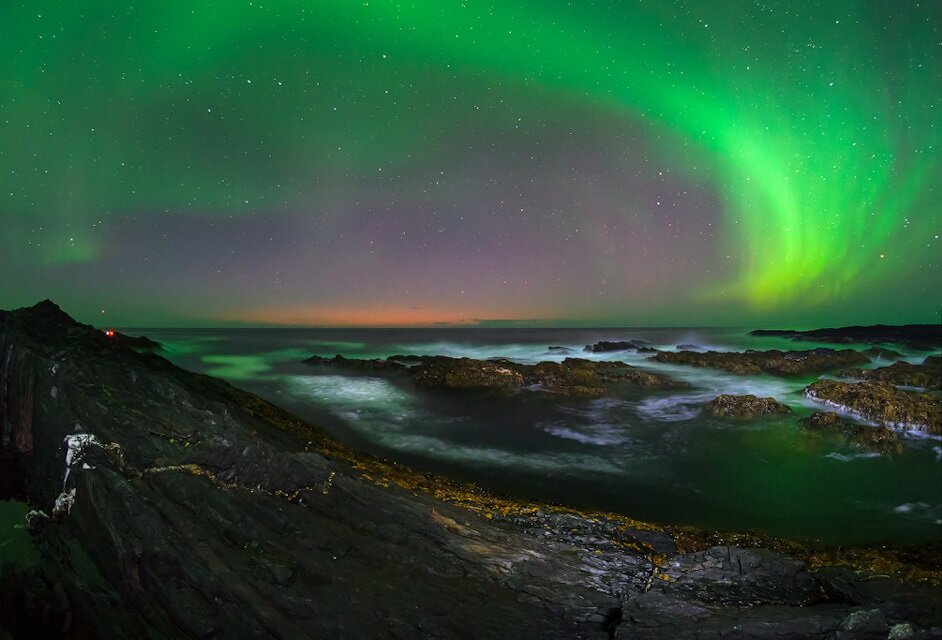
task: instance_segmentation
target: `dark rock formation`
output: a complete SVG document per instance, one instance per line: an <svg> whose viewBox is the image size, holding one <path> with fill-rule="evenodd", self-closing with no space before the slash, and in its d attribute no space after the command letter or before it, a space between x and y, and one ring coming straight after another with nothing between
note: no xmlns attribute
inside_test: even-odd
<svg viewBox="0 0 942 640"><path fill-rule="evenodd" d="M897 431L884 426L873 426L858 424L841 419L839 415L833 412L816 412L810 416L799 421L799 425L804 429L810 432L821 433L833 433L841 435L850 443L859 448L884 454L894 454L902 452L902 445L899 440Z"/></svg>
<svg viewBox="0 0 942 640"><path fill-rule="evenodd" d="M708 403L705 407L706 411L715 416L745 419L750 419L767 415L780 415L793 412L789 407L778 402L773 397L766 397L760 398L754 395L731 395L721 394Z"/></svg>
<svg viewBox="0 0 942 640"><path fill-rule="evenodd" d="M898 386L905 386L932 389L942 389L942 358L931 356L925 359L922 365L914 365L904 361L896 362L889 366L876 369L858 369L846 370L839 373L838 377L862 380L883 381Z"/></svg>
<svg viewBox="0 0 942 640"><path fill-rule="evenodd" d="M869 362L868 358L856 351L848 349L839 351L825 348L803 351L782 351L776 350L762 351L748 350L744 352L694 352L688 351L670 352L662 351L648 359L670 364L681 364L722 369L741 375L751 375L765 373L781 376L797 376L817 373Z"/></svg>
<svg viewBox="0 0 942 640"><path fill-rule="evenodd" d="M574 353L574 350L567 347L557 346L548 346L548 353L552 355L570 355Z"/></svg>
<svg viewBox="0 0 942 640"><path fill-rule="evenodd" d="M753 330L748 335L788 337L794 340L851 344L856 343L870 344L891 343L912 348L930 350L942 348L942 325L934 324L851 326L836 328L825 328L808 331L782 330Z"/></svg>
<svg viewBox="0 0 942 640"><path fill-rule="evenodd" d="M657 351L652 344L647 341L636 339L625 341L600 341L592 345L586 345L584 351L595 353L600 353L622 351L653 352Z"/></svg>
<svg viewBox="0 0 942 640"><path fill-rule="evenodd" d="M933 434L942 434L942 398L928 394L901 390L886 382L872 382L850 383L831 380L819 380L804 389L805 396L854 413L865 419L893 428L922 431Z"/></svg>
<svg viewBox="0 0 942 640"><path fill-rule="evenodd" d="M732 543L702 545L692 531L675 532L609 514L587 514L506 500L350 451L281 409L213 378L184 372L157 355L139 352L69 318L49 302L29 309L0 313L0 418L5 436L0 443L0 469L16 483L0 483L0 498L16 497L49 517L34 539L42 560L33 570L10 565L0 573L0 636L90 638L612 638L785 637L831 638L846 625L907 624L915 634L936 633L942 621L936 588L902 579L914 575L903 563L873 571L836 566L847 558L826 561L780 541L777 551L743 548Z"/></svg>
<svg viewBox="0 0 942 640"><path fill-rule="evenodd" d="M503 359L485 360L439 356L394 356L385 360L351 360L338 355L332 358L312 357L304 362L312 365L337 367L345 371L404 375L422 387L444 389L488 391L511 395L529 389L570 396L597 397L616 390L621 386L656 388L677 388L685 385L665 376L633 367L621 362L599 362L576 358L567 358L560 363L544 362L533 365L522 364Z"/></svg>
<svg viewBox="0 0 942 640"><path fill-rule="evenodd" d="M699 351L704 350L702 346L691 344L680 344L675 348L679 351Z"/></svg>

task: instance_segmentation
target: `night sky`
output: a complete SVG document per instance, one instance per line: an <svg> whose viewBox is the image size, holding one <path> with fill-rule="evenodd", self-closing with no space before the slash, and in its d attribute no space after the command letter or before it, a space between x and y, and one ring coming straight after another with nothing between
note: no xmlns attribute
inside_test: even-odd
<svg viewBox="0 0 942 640"><path fill-rule="evenodd" d="M539 325L805 326L881 322L938 322L942 293L942 14L938 1L763 1L347 0L110 2L63 0L0 3L0 308L23 306L49 296L83 321L119 326L264 324L385 325L482 322Z"/></svg>

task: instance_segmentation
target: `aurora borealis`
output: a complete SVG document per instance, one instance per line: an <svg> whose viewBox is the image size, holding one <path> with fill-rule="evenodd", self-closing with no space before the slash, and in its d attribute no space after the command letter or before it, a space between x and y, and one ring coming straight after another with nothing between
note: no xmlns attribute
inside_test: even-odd
<svg viewBox="0 0 942 640"><path fill-rule="evenodd" d="M799 325L938 321L942 294L942 18L936 2L497 2L289 1L119 3L62 1L2 4L0 51L0 306L7 308L50 297L85 321L120 325L260 323L344 325L500 322L589 325Z"/></svg>

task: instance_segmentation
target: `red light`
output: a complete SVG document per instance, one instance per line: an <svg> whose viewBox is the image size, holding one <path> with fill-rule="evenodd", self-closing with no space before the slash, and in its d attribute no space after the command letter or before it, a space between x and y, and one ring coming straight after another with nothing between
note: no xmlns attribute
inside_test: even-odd
<svg viewBox="0 0 942 640"><path fill-rule="evenodd" d="M115 331L110 329L109 329L105 331L105 335L108 337L114 337L115 335Z"/></svg>

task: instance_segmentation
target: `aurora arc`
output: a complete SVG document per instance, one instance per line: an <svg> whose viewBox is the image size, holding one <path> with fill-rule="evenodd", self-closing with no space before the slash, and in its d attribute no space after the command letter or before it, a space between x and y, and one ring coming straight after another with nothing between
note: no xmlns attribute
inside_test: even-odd
<svg viewBox="0 0 942 640"><path fill-rule="evenodd" d="M48 2L46 20L58 17L60 40L37 43L28 28L4 34L9 55L0 70L20 92L7 91L3 105L11 120L28 120L40 100L70 88L69 47L78 49L73 64L93 64L106 54L99 43L80 45L77 40L99 30L117 51L133 57L138 75L130 102L153 98L156 88L178 76L213 77L225 55L275 33L291 48L316 56L396 58L387 65L431 66L471 75L483 73L525 86L536 86L621 113L662 141L667 153L703 157L709 179L722 198L721 244L737 248L733 278L712 284L696 295L709 300L743 301L757 309L819 304L858 287L862 280L879 281L893 277L894 268L880 258L907 234L928 238L939 230L935 185L940 183L938 111L942 76L938 16L914 3L899 15L877 2L791 3L785 8L757 3L604 3L583 7L547 2L371 2L203 3L197 12L189 3L169 2L144 9L146 17L124 18L95 4L88 8ZM0 159L4 176L15 175L22 181L4 209L6 215L30 216L37 206L61 210L60 216L118 215L132 207L179 209L192 204L193 193L145 170L124 177L134 188L119 201L98 187L100 180L87 175L85 193L72 202L49 202L47 181L17 173L22 156L8 151ZM269 188L270 175L236 188L213 190L211 159L191 161L189 171L203 174L200 202L206 209L239 213L241 204ZM90 261L100 253L93 237L77 231L69 245L55 244L44 254L47 261ZM358 161L395 156L390 150L410 137L377 124L375 148L363 144ZM55 53L61 67L27 82L25 57ZM4 148L45 148L17 129ZM6 7L6 24L24 23L37 9ZM114 81L92 73L103 95L114 95ZM235 96L232 108L252 111ZM123 104L130 111L140 113L140 104Z"/></svg>

